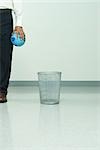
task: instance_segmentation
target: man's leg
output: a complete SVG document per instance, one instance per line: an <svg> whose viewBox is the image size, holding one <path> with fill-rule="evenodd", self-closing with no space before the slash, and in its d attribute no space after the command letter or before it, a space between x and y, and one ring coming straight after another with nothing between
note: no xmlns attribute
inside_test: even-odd
<svg viewBox="0 0 100 150"><path fill-rule="evenodd" d="M8 90L7 92L7 90L9 83L10 76L11 72L11 68L12 56L13 46L10 40L11 34L13 31L13 23L12 14L11 10L7 9L5 10L0 10L0 91L1 93L5 93L7 95Z"/></svg>

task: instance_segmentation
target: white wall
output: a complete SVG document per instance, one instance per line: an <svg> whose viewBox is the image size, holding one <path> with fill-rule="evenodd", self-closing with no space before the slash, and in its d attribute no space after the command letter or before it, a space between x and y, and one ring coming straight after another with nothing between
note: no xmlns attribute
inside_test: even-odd
<svg viewBox="0 0 100 150"><path fill-rule="evenodd" d="M11 76L11 80L37 80L37 71L62 71L63 75L62 76L62 80L100 80L100 4L98 0L77 0L63 1L59 0L53 1L47 0L49 1L38 1L40 0L35 1L29 0L28 2L24 0L24 11L23 22L27 40L25 45L20 48L14 48L13 54L12 71Z"/></svg>

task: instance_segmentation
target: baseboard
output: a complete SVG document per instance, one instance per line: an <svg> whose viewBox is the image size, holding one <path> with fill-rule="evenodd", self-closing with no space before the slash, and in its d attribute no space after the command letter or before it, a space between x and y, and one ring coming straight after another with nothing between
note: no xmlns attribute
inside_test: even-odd
<svg viewBox="0 0 100 150"><path fill-rule="evenodd" d="M61 86L100 86L100 81L61 81ZM10 81L9 84L9 86L38 86L38 81Z"/></svg>

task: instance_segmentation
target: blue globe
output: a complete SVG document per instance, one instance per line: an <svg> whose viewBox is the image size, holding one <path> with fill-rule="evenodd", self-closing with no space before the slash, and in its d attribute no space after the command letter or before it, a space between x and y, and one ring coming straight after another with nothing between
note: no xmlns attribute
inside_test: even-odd
<svg viewBox="0 0 100 150"><path fill-rule="evenodd" d="M20 38L20 35L18 33L18 38L16 34L17 33L13 33L11 37L11 41L13 45L17 46L21 46L24 45L25 41L25 37L24 39Z"/></svg>

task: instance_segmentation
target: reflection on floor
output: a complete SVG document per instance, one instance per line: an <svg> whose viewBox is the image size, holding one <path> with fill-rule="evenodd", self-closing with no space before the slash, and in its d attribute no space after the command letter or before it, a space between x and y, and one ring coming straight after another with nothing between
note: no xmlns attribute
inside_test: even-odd
<svg viewBox="0 0 100 150"><path fill-rule="evenodd" d="M61 95L60 104L56 105L46 105L40 104L39 93L38 87L15 87L11 86L13 87L9 87L8 98L8 103L4 104L0 104L0 150L100 150L100 87L87 87L83 86L83 87L76 86L62 87L61 90Z"/></svg>

